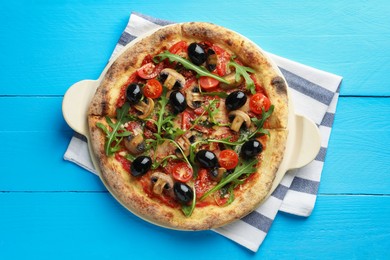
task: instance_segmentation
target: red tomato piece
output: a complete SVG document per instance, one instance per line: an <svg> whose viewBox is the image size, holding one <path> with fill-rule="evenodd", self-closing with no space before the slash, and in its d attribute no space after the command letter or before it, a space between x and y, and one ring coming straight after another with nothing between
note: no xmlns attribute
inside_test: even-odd
<svg viewBox="0 0 390 260"><path fill-rule="evenodd" d="M152 62L148 63L147 63L137 70L137 75L142 78L145 79L149 79L154 78L160 73L163 68L163 63L160 63L156 65Z"/></svg>
<svg viewBox="0 0 390 260"><path fill-rule="evenodd" d="M255 85L255 88L256 92L259 92L264 94L265 93L264 90L263 86L259 83L258 82L254 74L251 74L250 77L253 81Z"/></svg>
<svg viewBox="0 0 390 260"><path fill-rule="evenodd" d="M146 55L141 64L141 66L146 65L144 64L151 63L153 59L153 58L149 53L148 55Z"/></svg>
<svg viewBox="0 0 390 260"><path fill-rule="evenodd" d="M155 99L161 96L163 90L162 85L158 80L154 79L149 79L146 83L143 88L143 92L144 96L154 99Z"/></svg>
<svg viewBox="0 0 390 260"><path fill-rule="evenodd" d="M261 93L257 93L250 98L249 107L252 112L259 115L262 114L263 109L265 110L263 111L268 111L271 105L270 100L263 94Z"/></svg>
<svg viewBox="0 0 390 260"><path fill-rule="evenodd" d="M219 162L220 166L226 169L233 169L238 165L239 159L238 155L235 151L228 149L221 151L219 155Z"/></svg>
<svg viewBox="0 0 390 260"><path fill-rule="evenodd" d="M199 107L199 108L194 109L194 113L197 115L202 115L204 112L205 111L203 107Z"/></svg>
<svg viewBox="0 0 390 260"><path fill-rule="evenodd" d="M223 76L226 75L228 70L227 65L230 59L231 55L226 51L220 47L216 45L215 44L212 48L215 52L217 55L217 65L216 69L219 76Z"/></svg>
<svg viewBox="0 0 390 260"><path fill-rule="evenodd" d="M185 162L179 162L174 166L172 171L172 175L174 179L181 182L185 182L189 181L192 177L193 175L193 171L191 167Z"/></svg>
<svg viewBox="0 0 390 260"><path fill-rule="evenodd" d="M206 91L214 91L217 87L219 85L219 81L216 79L207 76L203 76L199 78L199 83L202 89Z"/></svg>
<svg viewBox="0 0 390 260"><path fill-rule="evenodd" d="M209 175L207 170L203 168L199 170L197 178L195 181L195 187L196 197L201 197L205 192L211 188L211 180L209 179Z"/></svg>
<svg viewBox="0 0 390 260"><path fill-rule="evenodd" d="M169 52L182 56L179 54L187 55L187 42L185 41L179 41L169 48Z"/></svg>
<svg viewBox="0 0 390 260"><path fill-rule="evenodd" d="M190 128L191 128L191 122L192 118L189 112L185 111L183 112L182 113L182 130L186 130Z"/></svg>

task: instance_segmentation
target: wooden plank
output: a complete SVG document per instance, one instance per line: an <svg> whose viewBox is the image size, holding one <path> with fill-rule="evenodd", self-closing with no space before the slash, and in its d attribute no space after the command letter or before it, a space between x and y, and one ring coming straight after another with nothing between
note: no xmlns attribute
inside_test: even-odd
<svg viewBox="0 0 390 260"><path fill-rule="evenodd" d="M46 132L51 131L64 132L68 132L72 131L65 121L62 114L62 102L63 98L62 96L54 97L40 97L20 96L18 97L0 97L0 111L7 111L7 113L2 113L2 118L4 123L0 124L0 132L6 132L10 131L19 132L33 132L37 131Z"/></svg>
<svg viewBox="0 0 390 260"><path fill-rule="evenodd" d="M6 132L0 134L0 152L1 156L0 173L0 191L106 191L99 178L76 165L63 160L63 156L70 140L72 132Z"/></svg>
<svg viewBox="0 0 390 260"><path fill-rule="evenodd" d="M168 2L150 1L136 5L123 1L115 1L108 3L93 1L68 4L68 1L59 1L51 4L31 3L24 1L2 3L3 14L0 18L2 41L0 41L0 48L6 50L0 64L4 77L0 77L0 95L62 95L68 87L79 80L98 77L106 62L127 21L130 11L134 10L158 17L178 21L202 20L214 22L233 29L258 42L264 49L318 68L342 75L345 79L341 94L350 95L389 95L389 89L385 83L389 81L388 76L390 52L388 44L390 19L388 15L390 7L385 0L377 1L375 5L344 3L335 0L323 2L309 2L301 1L295 5L288 4L288 1L273 3L234 2L227 5L221 0L213 3L224 7L206 11L203 6L209 6L209 2L203 0L197 3L172 1ZM169 8L170 12L160 12Z"/></svg>
<svg viewBox="0 0 390 260"><path fill-rule="evenodd" d="M390 121L388 120L390 111L390 98L340 98L329 146L329 152L326 157L326 161L322 177L322 181L319 192L324 193L353 193L357 192L371 194L389 194L390 180L387 176L390 171L390 152L387 147L390 142Z"/></svg>
<svg viewBox="0 0 390 260"><path fill-rule="evenodd" d="M182 232L163 229L142 221L124 209L107 194L97 193L0 193L0 206L2 214L0 225L0 241L1 245L0 258L5 259L28 258L51 259L92 258L108 258L113 259L125 256L131 259L141 257L149 259L163 253L172 257L181 256L191 259L208 259L212 256L221 259L240 259L244 257L276 259L293 257L338 259L353 258L385 258L390 256L388 249L390 245L390 225L387 220L390 213L390 197L372 196L320 196L313 214L309 219L294 217L284 214L278 216L259 252L254 254L225 238L210 231L198 232Z"/></svg>

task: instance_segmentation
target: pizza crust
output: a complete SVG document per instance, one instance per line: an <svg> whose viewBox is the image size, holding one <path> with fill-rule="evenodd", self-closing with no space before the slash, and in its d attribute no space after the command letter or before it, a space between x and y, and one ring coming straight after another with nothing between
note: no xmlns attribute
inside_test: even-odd
<svg viewBox="0 0 390 260"><path fill-rule="evenodd" d="M108 70L91 102L88 113L88 120L91 146L100 168L102 180L113 195L127 208L139 216L156 224L175 229L194 230L201 230L215 228L225 225L250 213L265 199L270 190L278 168L283 158L288 131L286 130L288 114L288 101L287 86L282 76L273 67L266 58L253 43L229 30L212 24L204 23L185 23L164 27L155 33L140 40L118 57ZM107 126L104 116L115 118L116 110L116 103L122 87L141 64L145 56L149 54L153 56L168 48L174 43L183 39L189 41L210 41L236 54L245 65L255 69L257 79L263 86L271 102L276 108L266 124L271 136L266 140L266 148L261 155L259 166L257 172L253 174L251 181L243 185L235 199L230 205L221 207L216 205L196 208L190 217L185 217L179 208L169 207L146 195L138 180L123 169L123 167L113 156L107 157L104 151L105 134L96 125L97 121Z"/></svg>
<svg viewBox="0 0 390 260"><path fill-rule="evenodd" d="M263 87L272 104L276 107L270 119L269 117L268 127L274 129L282 128L283 129L287 127L288 111L288 102L287 85L281 74L275 65L271 64L264 54L259 49L259 47L247 39L228 29L209 23L186 23L182 25L182 35L191 39L199 39L215 43L237 55L242 63L246 66L253 68L256 72L255 76L257 80Z"/></svg>
<svg viewBox="0 0 390 260"><path fill-rule="evenodd" d="M288 133L287 130L269 130L270 134L265 143L266 148L259 159L259 168L252 178L251 181L242 186L234 201L229 205L225 206L209 205L211 206L196 208L190 217L185 217L179 208L171 208L145 195L142 187L136 177L131 176L128 172L124 170L121 164L112 157L105 156L104 151L104 135L100 129L96 127L96 123L99 122L106 125L104 117L95 116L89 118L90 130L90 137L101 172L101 177L104 182L110 191L118 200L122 204L127 208L142 218L155 224L174 229L195 230L203 230L215 228L225 225L243 217L248 214L261 204L266 197L272 185L278 166L283 158L283 154Z"/></svg>

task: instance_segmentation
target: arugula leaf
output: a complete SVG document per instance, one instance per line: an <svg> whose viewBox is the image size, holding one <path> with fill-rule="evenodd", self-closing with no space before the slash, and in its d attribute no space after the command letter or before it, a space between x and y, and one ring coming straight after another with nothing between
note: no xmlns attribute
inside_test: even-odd
<svg viewBox="0 0 390 260"><path fill-rule="evenodd" d="M253 160L249 162L245 161L241 161L241 163L237 166L232 174L228 175L224 178L214 187L206 192L200 199L201 200L205 199L207 197L211 194L219 190L226 185L235 181L240 177L246 174L250 175L256 171L255 165L256 165L258 161L257 159L253 159Z"/></svg>
<svg viewBox="0 0 390 260"><path fill-rule="evenodd" d="M225 98L229 95L225 92L201 92L201 95L210 96L217 96L221 98Z"/></svg>
<svg viewBox="0 0 390 260"><path fill-rule="evenodd" d="M208 71L204 68L196 65L191 62L188 60L178 55L170 53L170 52L166 50L162 53L158 54L155 58L154 56L153 60L156 64L157 63L161 62L162 60L169 59L170 62L178 62L182 64L186 69L189 69L194 71L200 76L207 76L215 79L219 81L228 84L230 83L225 79L212 73Z"/></svg>
<svg viewBox="0 0 390 260"><path fill-rule="evenodd" d="M179 159L176 155L170 154L172 155L169 155L165 157L159 161L156 160L156 161L152 163L152 168L153 170L156 169L161 166L165 167L168 161L168 159Z"/></svg>
<svg viewBox="0 0 390 260"><path fill-rule="evenodd" d="M128 113L130 106L130 104L126 102L122 107L117 109L116 113L117 121L113 122L110 117L105 117L107 124L113 129L110 131L101 123L96 123L96 126L103 130L106 135L105 150L106 155L109 156L113 155L116 152L120 150L119 146L124 137L131 135L131 132L125 130L122 126L125 122L129 121Z"/></svg>
<svg viewBox="0 0 390 260"><path fill-rule="evenodd" d="M256 72L252 68L243 66L237 63L233 60L231 60L228 64L228 66L231 66L235 68L235 74L236 72L235 78L237 82L239 81L241 76L243 77L246 83L246 88L253 94L255 94L256 93L254 81L251 79L248 73L252 73Z"/></svg>
<svg viewBox="0 0 390 260"><path fill-rule="evenodd" d="M195 188L193 184L192 187L191 187L194 192L193 200L192 201L191 205L182 205L182 211L186 217L187 217L191 216L195 208L196 204L196 197Z"/></svg>
<svg viewBox="0 0 390 260"><path fill-rule="evenodd" d="M268 111L264 111L264 108L262 112L262 119L252 118L252 122L256 125L257 129L252 133L248 136L248 139L252 138L254 136L259 133L268 134L269 136L269 132L267 130L263 129L263 126L265 122L272 114L274 110L274 105L271 105Z"/></svg>
<svg viewBox="0 0 390 260"><path fill-rule="evenodd" d="M210 122L216 125L219 125L219 122L216 121L215 116L219 112L219 108L217 108L218 101L215 99L211 101L208 107L207 106L205 110L209 113L208 114L210 119Z"/></svg>

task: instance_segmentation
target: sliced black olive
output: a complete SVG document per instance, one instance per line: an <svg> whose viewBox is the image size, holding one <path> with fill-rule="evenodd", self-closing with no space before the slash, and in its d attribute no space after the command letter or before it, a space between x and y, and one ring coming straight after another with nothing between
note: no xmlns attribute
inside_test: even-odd
<svg viewBox="0 0 390 260"><path fill-rule="evenodd" d="M212 178L215 179L217 178L219 174L218 169L219 168L214 168L212 169L211 169L209 173Z"/></svg>
<svg viewBox="0 0 390 260"><path fill-rule="evenodd" d="M136 83L132 83L127 87L126 94L126 98L130 104L137 104L141 99L143 95L142 96L142 91L140 85Z"/></svg>
<svg viewBox="0 0 390 260"><path fill-rule="evenodd" d="M208 49L207 52L207 57L206 68L210 71L214 71L216 68L217 60L217 56L213 49Z"/></svg>
<svg viewBox="0 0 390 260"><path fill-rule="evenodd" d="M130 170L131 174L132 175L136 177L141 176L148 172L150 169L152 165L152 161L150 157L148 156L139 156L132 162Z"/></svg>
<svg viewBox="0 0 390 260"><path fill-rule="evenodd" d="M169 101L175 113L179 113L182 112L186 109L187 105L186 99L182 93L178 91L174 91L170 94L169 99Z"/></svg>
<svg viewBox="0 0 390 260"><path fill-rule="evenodd" d="M203 48L200 44L193 42L188 47L188 55L191 61L196 65L200 65L204 63L206 61L207 57L207 56L204 49Z"/></svg>
<svg viewBox="0 0 390 260"><path fill-rule="evenodd" d="M194 135L191 136L187 139L191 142L189 143L194 143L196 140L196 136Z"/></svg>
<svg viewBox="0 0 390 260"><path fill-rule="evenodd" d="M211 178L212 179L219 182L227 172L228 171L224 168L220 167L221 168L214 168L209 171L209 174Z"/></svg>
<svg viewBox="0 0 390 260"><path fill-rule="evenodd" d="M257 140L253 139L246 142L242 145L240 155L245 159L249 159L253 158L262 152L263 148L262 144Z"/></svg>
<svg viewBox="0 0 390 260"><path fill-rule="evenodd" d="M202 167L207 168L216 168L218 165L218 160L215 154L212 152L208 150L200 150L196 155L196 159Z"/></svg>
<svg viewBox="0 0 390 260"><path fill-rule="evenodd" d="M194 86L192 89L192 92L195 93L199 93L200 91L199 87L198 86Z"/></svg>
<svg viewBox="0 0 390 260"><path fill-rule="evenodd" d="M159 76L159 81L162 83L164 83L168 76L169 75L165 73L161 73Z"/></svg>
<svg viewBox="0 0 390 260"><path fill-rule="evenodd" d="M176 182L173 187L174 193L178 202L182 204L187 204L193 200L194 194L194 193L191 187L184 183Z"/></svg>
<svg viewBox="0 0 390 260"><path fill-rule="evenodd" d="M245 93L241 91L234 91L227 96L225 103L227 109L230 110L235 110L241 107L246 103L247 99L247 97Z"/></svg>

